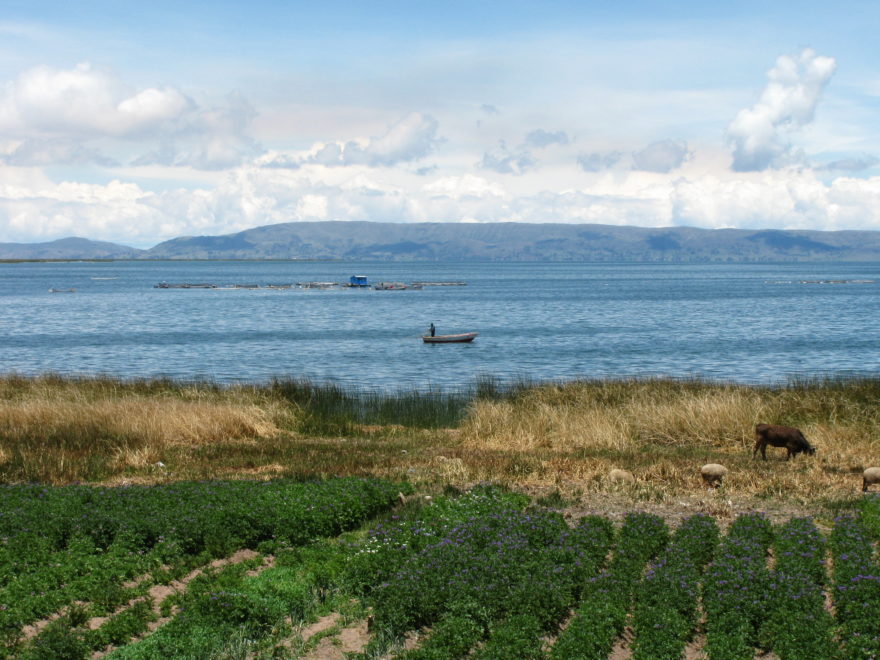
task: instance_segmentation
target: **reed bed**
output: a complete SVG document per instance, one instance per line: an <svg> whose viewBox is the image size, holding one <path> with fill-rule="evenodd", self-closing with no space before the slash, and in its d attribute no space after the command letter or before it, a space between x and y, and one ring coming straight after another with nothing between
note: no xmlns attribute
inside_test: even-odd
<svg viewBox="0 0 880 660"><path fill-rule="evenodd" d="M698 473L702 463L719 462L730 470L720 494L806 499L847 497L857 493L862 469L880 462L880 379L804 380L777 387L760 387L698 381L656 380L585 381L562 384L518 383L506 386L487 379L462 392L424 391L382 392L300 381L278 381L262 385L226 387L211 383L180 383L166 380L124 381L107 378L67 378L50 375L36 378L0 377L0 481L132 483L185 478L364 475L409 480L426 488L463 487L483 480L537 490L555 489L571 497L580 493L612 493L637 500L707 494ZM797 426L818 449L817 454L784 462L784 449L769 449L767 462L751 458L754 425L760 422ZM633 473L633 481L611 481L608 474L617 467Z"/></svg>

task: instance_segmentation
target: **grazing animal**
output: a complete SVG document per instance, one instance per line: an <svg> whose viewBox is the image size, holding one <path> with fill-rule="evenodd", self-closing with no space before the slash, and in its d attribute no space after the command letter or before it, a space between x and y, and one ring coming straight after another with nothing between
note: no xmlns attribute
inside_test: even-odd
<svg viewBox="0 0 880 660"><path fill-rule="evenodd" d="M880 467L869 467L863 471L863 492L867 492L870 485L875 484L880 484Z"/></svg>
<svg viewBox="0 0 880 660"><path fill-rule="evenodd" d="M786 461L798 453L804 452L811 455L815 454L815 448L810 445L800 430L791 427L763 424L757 424L755 430L755 445L753 451L753 459L760 449L763 460L766 460L766 448L768 444L774 447L785 447L787 451Z"/></svg>
<svg viewBox="0 0 880 660"><path fill-rule="evenodd" d="M700 471L702 479L708 487L715 488L721 486L723 478L729 471L722 465L713 463L702 466Z"/></svg>

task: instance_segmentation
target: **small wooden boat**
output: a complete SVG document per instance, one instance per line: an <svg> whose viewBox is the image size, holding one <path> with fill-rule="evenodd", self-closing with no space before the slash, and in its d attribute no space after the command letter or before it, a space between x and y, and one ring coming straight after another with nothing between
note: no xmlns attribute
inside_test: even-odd
<svg viewBox="0 0 880 660"><path fill-rule="evenodd" d="M478 334L477 332L471 332L469 333L447 335L437 335L433 336L429 335L423 335L422 338L424 343L467 343L473 341Z"/></svg>

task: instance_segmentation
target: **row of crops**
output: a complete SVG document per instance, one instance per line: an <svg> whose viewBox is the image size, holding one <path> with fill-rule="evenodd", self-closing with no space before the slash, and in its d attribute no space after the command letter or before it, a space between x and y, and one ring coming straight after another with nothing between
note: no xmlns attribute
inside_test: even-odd
<svg viewBox="0 0 880 660"><path fill-rule="evenodd" d="M393 506L401 486L375 479L344 478L320 482L271 481L200 482L148 487L97 488L89 487L0 486L0 647L11 657L78 658L109 645L119 645L143 633L157 614L146 597L153 585L166 584L213 560L246 548L268 553L336 535ZM63 614L35 635L27 625ZM84 630L85 624L99 616L107 619L100 628ZM239 571L251 567L245 564L235 567ZM197 592L201 585L197 582L190 591Z"/></svg>
<svg viewBox="0 0 880 660"><path fill-rule="evenodd" d="M710 660L749 660L766 650L783 660L880 658L880 567L876 555L878 498L866 498L860 511L838 518L822 533L811 519L795 518L776 527L760 514L740 515L723 532L713 517L694 514L673 530L659 516L632 512L618 525L596 515L569 524L558 511L532 505L525 496L490 486L397 507L400 484L352 478L317 482L216 482L126 489L7 487L0 490L0 629L7 658L85 658L97 653L113 658L306 658L315 646L300 635L303 624L331 611L343 612L349 620L370 619L370 635L356 657L425 660L468 657L486 660L545 658L552 660L606 659L624 638L634 660L682 659L689 644L699 646ZM202 572L172 597L156 604L148 591L244 547L257 551L244 561ZM419 642L404 649L403 641L416 632Z"/></svg>

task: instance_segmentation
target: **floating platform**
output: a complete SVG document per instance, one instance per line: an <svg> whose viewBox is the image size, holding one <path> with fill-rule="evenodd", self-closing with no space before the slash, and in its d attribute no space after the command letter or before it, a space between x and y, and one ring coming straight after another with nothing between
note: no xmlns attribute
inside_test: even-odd
<svg viewBox="0 0 880 660"><path fill-rule="evenodd" d="M219 288L218 285L210 283L172 283L162 282L154 285L154 288L167 289L191 289L195 288L202 289L210 289Z"/></svg>
<svg viewBox="0 0 880 660"><path fill-rule="evenodd" d="M402 282L379 282L372 287L376 290L398 290L417 289L421 289L422 285L412 284L408 285Z"/></svg>

